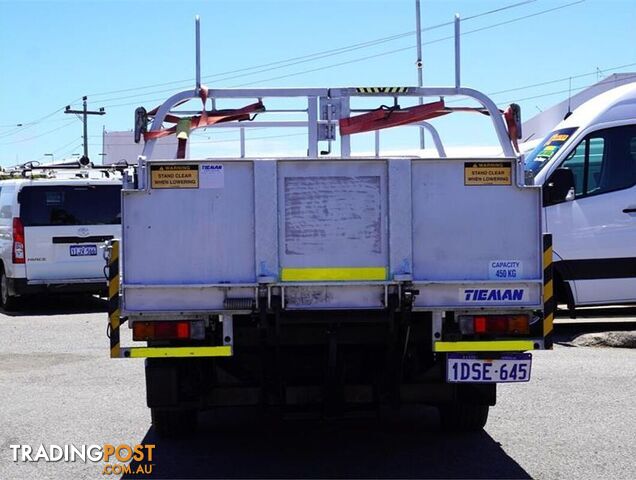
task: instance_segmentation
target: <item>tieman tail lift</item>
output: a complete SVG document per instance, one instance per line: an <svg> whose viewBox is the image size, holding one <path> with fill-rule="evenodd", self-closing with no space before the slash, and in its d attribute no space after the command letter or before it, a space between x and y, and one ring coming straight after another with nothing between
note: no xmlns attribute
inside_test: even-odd
<svg viewBox="0 0 636 480"><path fill-rule="evenodd" d="M530 380L531 350L551 348L552 308L550 236L541 237L540 188L523 185L522 159L515 152L520 125L518 106L502 112L485 94L459 85L459 18L456 27L456 84L451 87L391 87L212 89L200 84L199 20L196 24L196 88L178 93L153 110L135 110L135 135L145 146L136 168L125 177L122 195L122 240L111 242L109 260L111 357L146 358L147 399L157 431L169 435L194 427L199 410L249 404L288 411L303 406L331 416L369 405L424 403L439 406L443 425L453 429L480 429L485 424L489 407L495 404L496 383ZM490 158L450 158L430 120L456 112L472 112L489 117L504 155ZM266 151L246 152L246 130L253 128L301 128L307 133L307 157L274 157ZM193 129L238 128L240 154L234 158L186 159L186 145ZM434 157L382 155L380 151L380 131L396 127L415 127L429 132L437 153ZM175 134L180 144L172 159L152 158L156 139ZM352 152L351 137L366 132L375 134L375 153L362 155ZM135 343L122 345L119 326L128 323ZM188 111L181 105L190 100L201 102L200 110ZM458 106L457 98L476 102L479 106ZM431 100L419 105L420 96Z"/></svg>

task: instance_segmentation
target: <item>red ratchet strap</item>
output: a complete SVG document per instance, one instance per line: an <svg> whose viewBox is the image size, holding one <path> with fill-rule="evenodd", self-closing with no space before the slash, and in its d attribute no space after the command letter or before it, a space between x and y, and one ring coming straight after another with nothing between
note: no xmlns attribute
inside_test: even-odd
<svg viewBox="0 0 636 480"><path fill-rule="evenodd" d="M513 105L510 105L503 113L507 128L509 137L514 148L516 152L520 152L517 139L521 137L520 136L518 130L518 126L517 122L515 118L515 113L513 109Z"/></svg>
<svg viewBox="0 0 636 480"><path fill-rule="evenodd" d="M198 128L225 122L249 120L251 114L257 113L265 111L265 107L261 101L246 106L238 109L215 110L205 111L205 105L207 98L207 88L202 87L200 97L203 103L204 107L201 114L190 118L190 129ZM144 133L144 141L165 137L176 133L177 129L176 125L182 118L174 115L169 114L164 118L164 122L175 123L173 127L156 131L149 131ZM148 113L149 117L154 115L158 112L158 107ZM177 106L185 102L180 102Z"/></svg>
<svg viewBox="0 0 636 480"><path fill-rule="evenodd" d="M348 135L367 132L409 124L429 119L448 114L450 111L445 110L444 100L440 100L432 103L410 107L405 109L393 108L382 108L353 117L345 118L339 120L339 126L341 135Z"/></svg>

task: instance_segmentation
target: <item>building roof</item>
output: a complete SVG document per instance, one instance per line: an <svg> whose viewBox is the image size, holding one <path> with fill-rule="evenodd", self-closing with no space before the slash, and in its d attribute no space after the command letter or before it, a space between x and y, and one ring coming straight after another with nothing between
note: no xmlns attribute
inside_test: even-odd
<svg viewBox="0 0 636 480"><path fill-rule="evenodd" d="M573 111L581 105L592 98L606 91L625 84L636 82L636 72L621 73L613 74L593 85L577 93L570 98L563 101L545 110L531 118L522 124L523 142L536 140L540 140L553 130L555 126L561 122L569 111Z"/></svg>

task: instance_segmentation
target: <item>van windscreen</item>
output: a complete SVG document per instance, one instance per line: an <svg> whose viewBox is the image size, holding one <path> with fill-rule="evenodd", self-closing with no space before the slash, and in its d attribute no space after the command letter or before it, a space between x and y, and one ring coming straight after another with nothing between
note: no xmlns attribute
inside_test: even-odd
<svg viewBox="0 0 636 480"><path fill-rule="evenodd" d="M121 185L48 186L28 186L23 188L19 194L20 210L20 216L24 226L85 225L112 225L121 223L120 206Z"/></svg>
<svg viewBox="0 0 636 480"><path fill-rule="evenodd" d="M577 129L576 127L570 127L556 130L551 133L529 154L525 157L525 170L530 171L535 175L538 173L561 148L570 138Z"/></svg>

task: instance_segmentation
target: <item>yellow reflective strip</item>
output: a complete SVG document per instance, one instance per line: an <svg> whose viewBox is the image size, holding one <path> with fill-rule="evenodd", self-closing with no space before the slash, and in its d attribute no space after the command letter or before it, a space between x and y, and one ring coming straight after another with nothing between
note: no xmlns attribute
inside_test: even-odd
<svg viewBox="0 0 636 480"><path fill-rule="evenodd" d="M117 345L111 348L110 358L120 358L121 356L120 346L118 343Z"/></svg>
<svg viewBox="0 0 636 480"><path fill-rule="evenodd" d="M109 299L113 298L119 294L119 277L116 277L116 278L110 281L109 284Z"/></svg>
<svg viewBox="0 0 636 480"><path fill-rule="evenodd" d="M232 356L232 346L211 346L209 347L167 347L163 348L159 347L135 347L123 349L124 356L132 358L184 357L227 357Z"/></svg>
<svg viewBox="0 0 636 480"><path fill-rule="evenodd" d="M110 251L109 264L112 264L118 261L119 257L119 241L117 240L113 240L110 245L111 247Z"/></svg>
<svg viewBox="0 0 636 480"><path fill-rule="evenodd" d="M554 315L551 313L545 317L544 322L544 335L546 335L552 331L553 329L553 325Z"/></svg>
<svg viewBox="0 0 636 480"><path fill-rule="evenodd" d="M112 312L109 316L110 324L112 329L115 329L120 327L120 311L121 310L117 309L116 310Z"/></svg>
<svg viewBox="0 0 636 480"><path fill-rule="evenodd" d="M552 264L553 258L553 251L552 247L551 247L544 251L543 258L543 266L544 270L547 267Z"/></svg>
<svg viewBox="0 0 636 480"><path fill-rule="evenodd" d="M283 268L281 271L281 281L372 281L378 280L381 281L386 279L387 271L386 267L320 267L316 268Z"/></svg>
<svg viewBox="0 0 636 480"><path fill-rule="evenodd" d="M434 352L480 352L484 351L491 352L525 351L534 349L534 341L530 340L507 340L505 341L473 341L451 342L435 342L434 347Z"/></svg>
<svg viewBox="0 0 636 480"><path fill-rule="evenodd" d="M553 282L551 279L544 287L544 302L546 302L549 300L553 297Z"/></svg>

